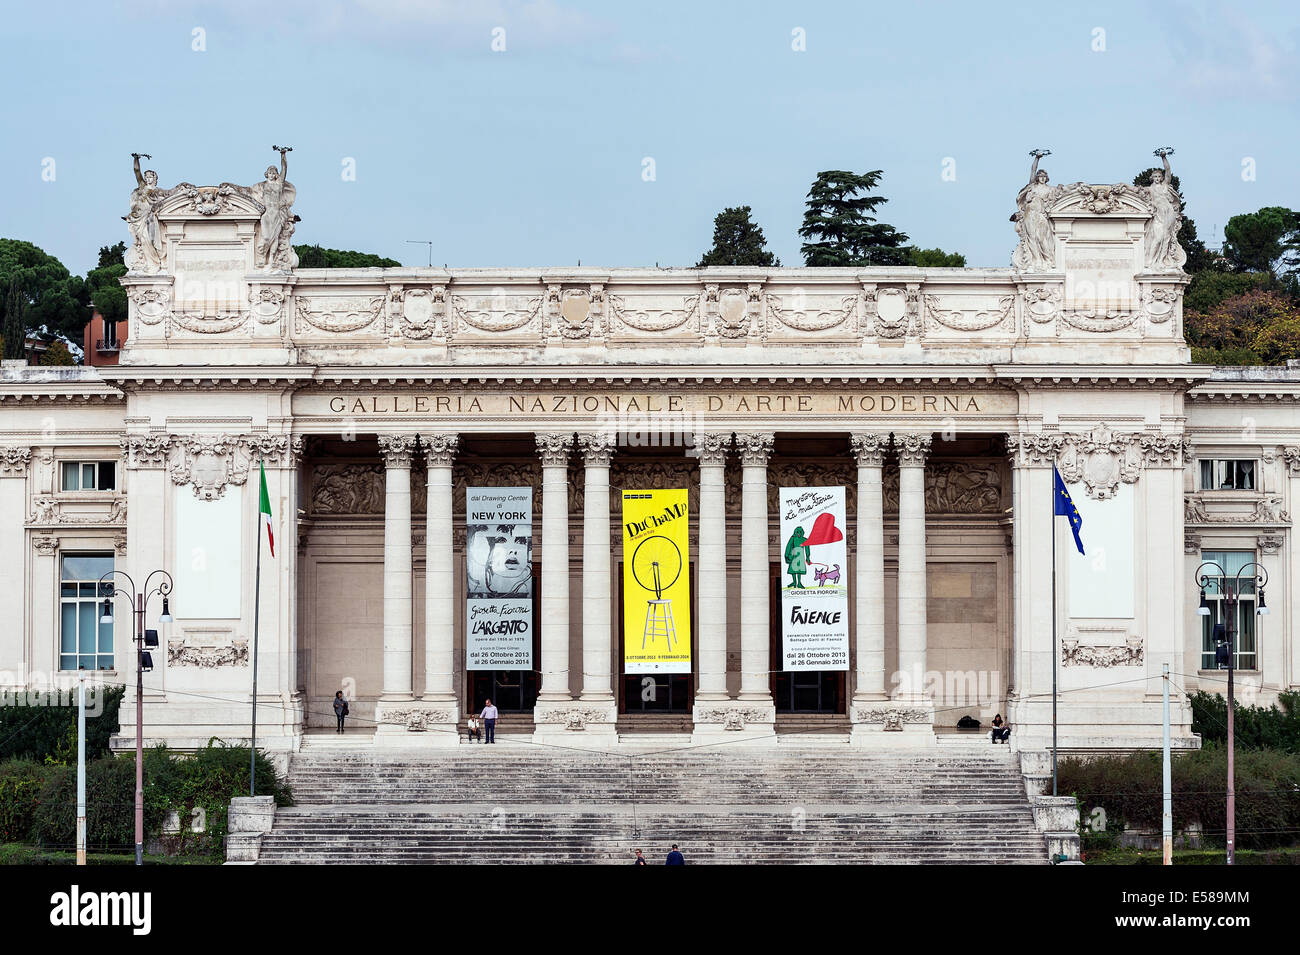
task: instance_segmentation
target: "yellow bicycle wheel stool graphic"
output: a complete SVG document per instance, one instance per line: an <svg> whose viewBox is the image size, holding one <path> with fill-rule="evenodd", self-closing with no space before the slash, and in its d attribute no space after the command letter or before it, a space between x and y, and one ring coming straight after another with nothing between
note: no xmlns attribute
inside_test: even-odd
<svg viewBox="0 0 1300 955"><path fill-rule="evenodd" d="M665 638L668 651L672 649L676 636L672 613L672 600L663 598L663 592L674 585L680 575L683 563L680 551L674 542L660 535L654 535L641 541L633 552L632 571L634 580L647 594L647 606L642 647L644 651L647 641L654 642L660 637Z"/></svg>

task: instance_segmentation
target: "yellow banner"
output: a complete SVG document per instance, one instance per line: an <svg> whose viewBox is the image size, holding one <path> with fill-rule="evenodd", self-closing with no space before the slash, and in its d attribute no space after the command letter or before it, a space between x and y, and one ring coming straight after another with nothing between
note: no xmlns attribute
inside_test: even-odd
<svg viewBox="0 0 1300 955"><path fill-rule="evenodd" d="M622 492L623 553L624 673L691 673L691 644L688 499L686 489L627 491Z"/></svg>

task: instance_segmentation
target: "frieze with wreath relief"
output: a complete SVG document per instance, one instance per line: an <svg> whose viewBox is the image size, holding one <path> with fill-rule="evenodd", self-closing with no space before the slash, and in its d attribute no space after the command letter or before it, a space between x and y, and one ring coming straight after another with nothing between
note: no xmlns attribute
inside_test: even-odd
<svg viewBox="0 0 1300 955"><path fill-rule="evenodd" d="M381 321L387 295L344 298L340 297L295 297L295 313L299 322L299 331L303 330L302 325L329 333L349 333L363 330ZM374 331L382 332L382 327Z"/></svg>
<svg viewBox="0 0 1300 955"><path fill-rule="evenodd" d="M959 331L981 331L1000 326L1012 316L1016 299L1014 295L1000 296L996 303L983 308L944 308L938 296L926 295L924 299L928 315L931 319L931 327L942 327Z"/></svg>

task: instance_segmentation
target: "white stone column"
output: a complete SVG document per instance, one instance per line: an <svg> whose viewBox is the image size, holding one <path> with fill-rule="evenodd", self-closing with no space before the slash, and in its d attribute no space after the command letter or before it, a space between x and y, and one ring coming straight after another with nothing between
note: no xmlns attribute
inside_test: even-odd
<svg viewBox="0 0 1300 955"><path fill-rule="evenodd" d="M376 737L406 734L413 695L411 484L411 462L416 444L415 435L380 435L378 441L385 468L384 558L383 583L383 680L382 695L376 709Z"/></svg>
<svg viewBox="0 0 1300 955"><path fill-rule="evenodd" d="M610 485L609 471L611 459L615 449L615 436L612 432L579 433L578 442L584 463L583 550L582 583L582 635L583 681L580 699L584 729L590 733L612 735L615 731L617 708L612 686L611 565Z"/></svg>
<svg viewBox="0 0 1300 955"><path fill-rule="evenodd" d="M741 595L741 686L738 701L744 705L737 707L744 729L771 734L775 720L775 708L770 689L770 568L767 464L773 450L774 434L770 433L737 433L736 444L742 460Z"/></svg>
<svg viewBox="0 0 1300 955"><path fill-rule="evenodd" d="M850 443L857 462L856 564L854 585L856 654L855 683L850 714L855 738L881 730L884 726L881 707L872 705L887 700L885 673L884 559L883 492L883 459L890 442L889 434L855 433L850 436Z"/></svg>
<svg viewBox="0 0 1300 955"><path fill-rule="evenodd" d="M0 619L8 621L8 637L0 641L0 686L15 686L23 683L28 662L25 658L25 603L29 602L25 573L28 561L23 556L31 552L25 541L26 505L26 482L32 449L26 447L0 447L0 538L8 543L5 559L0 560Z"/></svg>
<svg viewBox="0 0 1300 955"><path fill-rule="evenodd" d="M426 550L425 565L425 687L422 700L425 704L431 741L457 743L458 701L455 685L454 652L455 591L453 544L453 465L460 439L456 433L421 433L420 442L425 453L427 470Z"/></svg>
<svg viewBox="0 0 1300 955"><path fill-rule="evenodd" d="M697 563L699 654L699 686L694 699L698 702L728 700L726 667L727 613L727 575L725 480L726 456L732 440L730 434L697 433L694 439L699 458L698 552Z"/></svg>
<svg viewBox="0 0 1300 955"><path fill-rule="evenodd" d="M894 440L899 462L898 627L898 680L894 689L894 698L914 704L924 701L927 648L927 606L925 504L925 463L933 437L927 433L895 433Z"/></svg>
<svg viewBox="0 0 1300 955"><path fill-rule="evenodd" d="M569 598L569 529L568 516L569 498L568 465L574 435L566 433L540 433L535 436L537 450L542 466L542 509L541 532L542 558L541 589L541 686L534 712L537 736L563 730L573 705L569 682L569 651L570 631Z"/></svg>

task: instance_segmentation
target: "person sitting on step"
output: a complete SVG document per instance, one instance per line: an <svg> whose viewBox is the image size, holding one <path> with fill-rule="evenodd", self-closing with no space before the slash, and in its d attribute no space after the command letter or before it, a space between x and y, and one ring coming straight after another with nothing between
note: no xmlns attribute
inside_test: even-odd
<svg viewBox="0 0 1300 955"><path fill-rule="evenodd" d="M467 742L482 742L479 719L472 715L468 718L466 732Z"/></svg>
<svg viewBox="0 0 1300 955"><path fill-rule="evenodd" d="M1005 723L1001 714L996 714L992 722L991 740L993 744L1002 743L1007 744L1011 733L1011 729L1010 725Z"/></svg>

